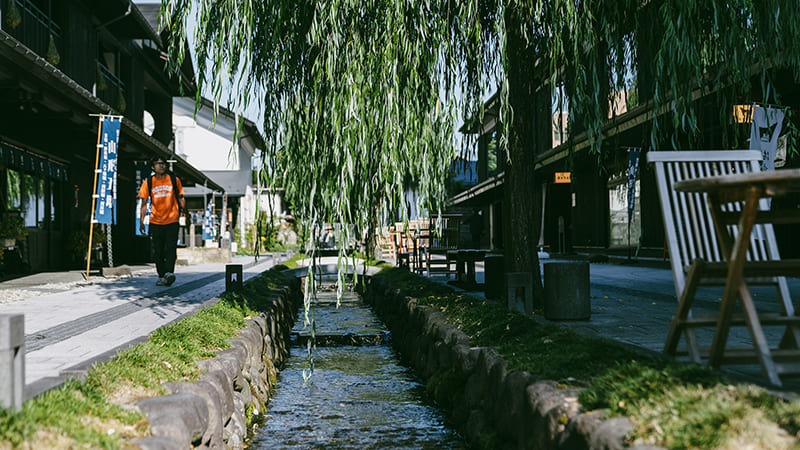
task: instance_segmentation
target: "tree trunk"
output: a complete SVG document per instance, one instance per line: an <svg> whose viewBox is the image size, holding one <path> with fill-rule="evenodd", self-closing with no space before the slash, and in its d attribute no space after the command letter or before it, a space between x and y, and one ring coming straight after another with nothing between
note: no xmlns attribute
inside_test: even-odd
<svg viewBox="0 0 800 450"><path fill-rule="evenodd" d="M508 134L508 148L510 161L505 171L503 216L504 228L505 267L507 272L532 272L534 284L534 304L539 304L543 294L543 290L538 255L538 244L541 215L541 194L536 192L541 183L534 171L536 148L535 121L537 117L535 62L536 53L520 32L521 17L518 7L507 7L504 18L505 22L507 45L507 71L509 95L508 99L513 115Z"/></svg>

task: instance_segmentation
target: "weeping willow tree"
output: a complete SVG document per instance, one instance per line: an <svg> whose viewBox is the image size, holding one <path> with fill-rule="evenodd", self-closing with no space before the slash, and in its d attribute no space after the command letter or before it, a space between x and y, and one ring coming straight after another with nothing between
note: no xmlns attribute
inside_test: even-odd
<svg viewBox="0 0 800 450"><path fill-rule="evenodd" d="M262 109L273 185L283 186L293 210L313 228L325 223L353 224L369 240L384 208L395 209L408 185L417 186L421 205L434 215L445 207L445 179L457 149L453 142L453 128L462 118L482 118L484 95L497 89L500 99L500 146L506 148L509 161L505 176L504 224L507 271L523 271L538 267L537 252L541 206L536 204L536 154L550 147L551 128L537 124L552 122L551 86L563 82L573 122L586 132L592 153L605 151L603 129L611 96L625 84L624 70L631 65L638 69L640 97L651 103L650 147L658 147L680 136L697 136L699 132L695 99L712 91L719 97L719 126L729 127L730 106L758 88L761 101L780 103L772 77L783 69L800 74L800 2L780 0L749 1L687 0L556 0L542 1L500 0L302 0L293 2L273 0L163 0L162 19L169 31L170 66L176 71L186 54L187 17L196 13L195 51L199 77L199 92L210 86L219 102L224 87L233 82L233 101L243 108L255 100ZM539 277L534 276L536 296L541 288Z"/></svg>

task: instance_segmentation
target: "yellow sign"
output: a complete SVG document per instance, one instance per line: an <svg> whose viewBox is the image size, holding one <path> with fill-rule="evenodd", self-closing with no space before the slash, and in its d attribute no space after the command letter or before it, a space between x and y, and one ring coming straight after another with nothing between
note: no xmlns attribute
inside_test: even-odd
<svg viewBox="0 0 800 450"><path fill-rule="evenodd" d="M558 184L562 184L562 183L566 184L571 183L571 172L556 172L555 175L555 183Z"/></svg>
<svg viewBox="0 0 800 450"><path fill-rule="evenodd" d="M738 123L752 123L752 105L746 104L739 104L737 105L733 105L733 112L734 120Z"/></svg>

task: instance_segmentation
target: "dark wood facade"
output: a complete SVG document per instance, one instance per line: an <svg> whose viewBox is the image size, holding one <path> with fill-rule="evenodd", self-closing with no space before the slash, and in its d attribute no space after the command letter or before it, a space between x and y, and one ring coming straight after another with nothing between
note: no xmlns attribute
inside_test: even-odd
<svg viewBox="0 0 800 450"><path fill-rule="evenodd" d="M707 150L731 148L749 148L750 123L743 123L726 132L727 125L723 120L733 121L733 116L721 114L720 87L695 92L695 104L699 133L691 136L670 128L672 121L664 111L656 113L652 105L653 88L651 81L655 75L648 72L647 65L638 66L635 81L635 101L627 102L622 110L613 114L611 103L614 96L603 94L600 98L609 97L609 119L602 124L603 150L599 154L592 151L580 117L570 115L569 135L563 142L555 139L554 122L558 121L556 95L557 86L550 85L550 77L531 75L544 81L538 88L535 102L552 106L534 112L534 146L528 150L536 162L534 179L541 180L536 187L539 196L545 199L543 211L543 249L552 253L599 253L617 255L637 254L657 258L666 258L664 229L653 169L646 164L647 150L687 149ZM628 244L615 237L612 222L614 214L610 193L627 171L627 148L641 148L641 159L639 164L636 215L637 236ZM502 208L502 202L510 200L504 193L504 175L479 170L481 184L454 195L451 202L458 207L468 206L485 210ZM496 135L497 99L496 94L485 105L485 119L479 124L469 121L461 132L478 135L478 168L488 167L486 144ZM783 105L796 112L800 106L800 85L793 74L777 69L770 72L770 79ZM800 253L800 247L793 241L799 229L776 226L781 252L790 255ZM761 79L753 79L749 98L738 97L737 101L745 105L762 102ZM652 148L650 133L655 114L660 114L661 140L657 148ZM640 39L635 53L641 58L650 58L652 53L645 40ZM557 184L554 177L557 172L571 173L571 183ZM785 167L800 167L800 155L790 153ZM800 206L800 197L791 196L777 200ZM785 119L797 121L797 113ZM543 63L540 70L549 69L549 64ZM618 220L616 232L621 228Z"/></svg>
<svg viewBox="0 0 800 450"><path fill-rule="evenodd" d="M134 175L134 163L160 155L176 160L174 169L186 185L206 182L217 187L215 183L174 154L170 147L172 136L171 97L194 93L193 74L190 68L180 80L168 77L164 71L163 44L160 36L137 6L128 0L13 0L0 2L0 143L4 156L0 162L0 219L13 216L24 217L28 235L15 252L8 252L0 272L48 271L81 266L72 252L76 238L88 235L98 127L97 114L122 115L123 119L119 145L118 192L118 224L111 227L114 264L149 261L148 240L134 236L134 212L138 183ZM154 119L153 133L147 133L143 130L145 111ZM55 177L53 166L64 170ZM25 161L40 161L39 167Z"/></svg>

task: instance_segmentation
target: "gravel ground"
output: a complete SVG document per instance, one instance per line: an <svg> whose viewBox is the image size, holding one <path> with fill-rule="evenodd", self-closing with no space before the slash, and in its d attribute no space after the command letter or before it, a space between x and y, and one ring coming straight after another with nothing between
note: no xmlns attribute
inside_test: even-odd
<svg viewBox="0 0 800 450"><path fill-rule="evenodd" d="M109 276L91 276L89 280L85 280L69 282L49 283L35 286L15 287L0 287L0 304L12 303L25 300L31 298L46 295L57 292L67 291L93 285L113 282L122 279L135 277L152 273L152 269L136 271L129 275Z"/></svg>

